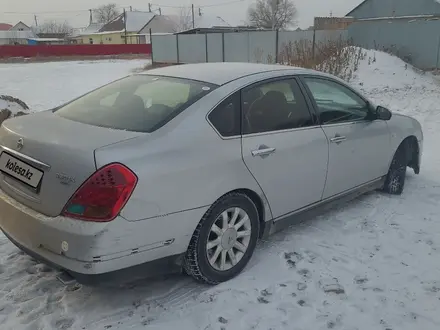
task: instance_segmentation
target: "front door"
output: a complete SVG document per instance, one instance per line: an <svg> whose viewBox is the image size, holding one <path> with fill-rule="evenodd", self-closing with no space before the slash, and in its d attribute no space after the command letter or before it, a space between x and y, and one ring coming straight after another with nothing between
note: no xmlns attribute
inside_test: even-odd
<svg viewBox="0 0 440 330"><path fill-rule="evenodd" d="M242 111L243 117L242 154L244 162L261 187L267 198L274 218L277 218L288 213L319 201L324 188L328 161L328 143L325 135L321 127L315 123L315 118L311 116L308 106L297 81L293 78L287 79L273 80L249 87L242 91Z"/></svg>
<svg viewBox="0 0 440 330"><path fill-rule="evenodd" d="M389 159L388 153L390 140L389 131L386 122L381 120L368 120L369 106L366 100L349 88L336 80L318 77L304 77L303 80L309 91L317 109L320 121L329 142L329 162L327 179L323 195L324 199L343 192L378 178L386 174L388 170L388 165L385 160Z"/></svg>

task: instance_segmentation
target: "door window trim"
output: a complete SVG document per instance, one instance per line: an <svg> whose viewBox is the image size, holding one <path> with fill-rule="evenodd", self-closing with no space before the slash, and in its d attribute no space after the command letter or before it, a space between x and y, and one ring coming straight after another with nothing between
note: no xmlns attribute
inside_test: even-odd
<svg viewBox="0 0 440 330"><path fill-rule="evenodd" d="M241 137L250 137L273 134L286 133L294 131L299 131L309 129L320 128L319 119L318 114L307 94L307 92L304 88L300 80L298 75L282 75L284 76L273 77L255 82L243 87L239 89L240 95L240 100L241 126ZM281 130L277 130L255 133L247 134L243 134L243 120L244 112L243 114L242 94L245 90L249 89L263 85L272 83L285 81L286 80L294 80L298 84L300 92L304 99L309 113L311 117L314 124L311 126L293 128Z"/></svg>
<svg viewBox="0 0 440 330"><path fill-rule="evenodd" d="M326 80L339 85L346 88L356 95L366 103L369 111L370 111L370 104L369 100L348 85L340 82L337 80L330 77L323 76L310 74L302 74L298 76L301 84L306 91L311 103L312 103L316 113L317 113L317 120L318 124L322 127L328 127L346 125L351 125L355 124L368 122L372 122L371 120L365 119L354 120L343 122L327 124L321 124L319 117L320 112L312 93L304 79L305 78L311 78L315 79Z"/></svg>

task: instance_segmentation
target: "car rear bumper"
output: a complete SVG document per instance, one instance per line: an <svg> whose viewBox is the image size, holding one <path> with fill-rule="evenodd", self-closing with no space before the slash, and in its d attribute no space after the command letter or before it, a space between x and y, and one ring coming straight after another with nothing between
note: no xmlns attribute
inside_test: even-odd
<svg viewBox="0 0 440 330"><path fill-rule="evenodd" d="M181 270L181 261L183 257L183 254L175 255L158 259L152 261L122 269L100 274L90 274L78 273L72 270L66 269L50 260L45 258L41 255L27 248L16 241L7 234L8 233L3 232L6 237L18 248L33 258L55 269L67 272L79 282L85 284L92 285L101 284L104 282L114 282L129 280L133 280L137 278L151 277L180 272Z"/></svg>
<svg viewBox="0 0 440 330"><path fill-rule="evenodd" d="M206 207L156 218L133 222L128 221L120 217L109 223L98 223L88 222L62 217L47 217L19 203L0 190L0 228L13 243L25 252L57 269L64 270L74 275L94 275L108 273L166 258L179 255L185 252L194 229L206 210Z"/></svg>

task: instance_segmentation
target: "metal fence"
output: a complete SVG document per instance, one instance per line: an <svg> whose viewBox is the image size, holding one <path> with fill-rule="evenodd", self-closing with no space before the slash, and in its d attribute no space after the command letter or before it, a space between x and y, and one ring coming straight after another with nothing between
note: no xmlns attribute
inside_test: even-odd
<svg viewBox="0 0 440 330"><path fill-rule="evenodd" d="M416 18L377 20L359 20L350 25L348 30L348 34L355 44L364 48L370 49L383 50L395 54L409 63L421 69L432 69L440 67L439 55L440 47L440 20L428 18Z"/></svg>
<svg viewBox="0 0 440 330"><path fill-rule="evenodd" d="M151 36L153 50L152 57L153 62L164 63L187 63L210 62L269 62L277 61L277 58L283 47L290 42L306 40L316 44L329 40L335 40L341 38L347 38L347 31L343 30L335 30L327 31L324 30L320 31L261 31L224 33L194 34L189 35L183 34L160 36Z"/></svg>
<svg viewBox="0 0 440 330"><path fill-rule="evenodd" d="M359 20L350 25L347 30L292 31L262 31L180 35L152 36L152 56L153 62L166 63L229 62L273 62L277 60L283 46L290 42L306 40L313 45L340 38L350 39L355 45L370 49L384 50L393 53L417 67L423 69L432 69L440 67L440 20L436 19L419 17L407 17L402 19Z"/></svg>

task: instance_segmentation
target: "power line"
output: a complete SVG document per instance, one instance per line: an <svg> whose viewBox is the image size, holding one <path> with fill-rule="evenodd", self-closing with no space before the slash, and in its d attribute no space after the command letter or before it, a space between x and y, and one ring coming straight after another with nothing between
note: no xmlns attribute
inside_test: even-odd
<svg viewBox="0 0 440 330"><path fill-rule="evenodd" d="M196 5L197 8L201 8L214 7L228 5L241 2L244 2L244 0L231 0L233 1L220 2L215 4L205 5ZM154 3L150 5L154 6L168 8L178 8L187 7L184 5L167 5Z"/></svg>
<svg viewBox="0 0 440 330"><path fill-rule="evenodd" d="M241 2L244 2L244 0L234 0L232 1L225 2L214 4L208 5L206 5L196 6L200 8L214 7L227 5Z"/></svg>
<svg viewBox="0 0 440 330"><path fill-rule="evenodd" d="M83 9L85 10L78 10L60 11L50 11L32 12L3 12L3 14L21 14L19 15L30 14L35 15L35 14L39 15L44 14L50 14L69 13L87 12L89 10L87 9Z"/></svg>
<svg viewBox="0 0 440 330"><path fill-rule="evenodd" d="M90 9L81 9L77 10L67 10L53 11L49 11L29 12L17 12L13 11L9 12L4 12L1 14L18 14L23 15L30 14L35 15L50 14L54 14L73 13L78 13L89 12ZM130 8L132 6L117 6L116 8L121 10ZM91 9L94 10L98 8L96 8Z"/></svg>
<svg viewBox="0 0 440 330"><path fill-rule="evenodd" d="M1 13L7 15L11 14L12 15L33 15L54 14L77 13L82 13L89 12L89 9L81 9L79 10L70 10L50 11L28 12L9 11ZM201 8L205 8L223 6L232 4L237 3L244 2L244 0L231 0L229 1L225 1L217 3L205 5L197 5L194 7ZM153 3L149 3L149 8L153 6L165 8L181 8L186 6L178 5L170 5ZM125 9L130 8L130 6L118 6L117 9Z"/></svg>

